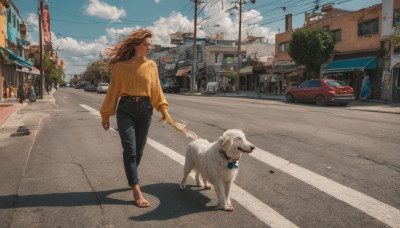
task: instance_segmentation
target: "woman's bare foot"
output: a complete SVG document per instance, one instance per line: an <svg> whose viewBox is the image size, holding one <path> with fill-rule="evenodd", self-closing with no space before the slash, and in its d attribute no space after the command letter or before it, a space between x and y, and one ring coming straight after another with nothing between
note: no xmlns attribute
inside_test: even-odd
<svg viewBox="0 0 400 228"><path fill-rule="evenodd" d="M232 206L228 206L225 210L225 211L232 212L233 212L234 208Z"/></svg>
<svg viewBox="0 0 400 228"><path fill-rule="evenodd" d="M144 198L141 192L139 184L135 184L132 186L133 192L134 200L137 206L141 208L149 207L149 202L146 200Z"/></svg>

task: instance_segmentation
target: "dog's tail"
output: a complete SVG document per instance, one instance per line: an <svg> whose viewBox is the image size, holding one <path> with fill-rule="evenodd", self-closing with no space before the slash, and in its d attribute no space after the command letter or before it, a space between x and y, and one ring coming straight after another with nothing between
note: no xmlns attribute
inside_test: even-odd
<svg viewBox="0 0 400 228"><path fill-rule="evenodd" d="M186 136L186 137L190 138L194 140L197 139L201 139L195 133L187 129L185 125L178 123L172 120L172 119L168 113L166 113L166 117L165 115L166 120L175 130L176 131L180 132L184 132Z"/></svg>

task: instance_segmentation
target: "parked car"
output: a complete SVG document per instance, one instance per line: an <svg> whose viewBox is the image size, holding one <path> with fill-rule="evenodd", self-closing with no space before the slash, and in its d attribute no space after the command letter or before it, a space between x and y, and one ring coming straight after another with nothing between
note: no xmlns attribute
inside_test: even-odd
<svg viewBox="0 0 400 228"><path fill-rule="evenodd" d="M82 84L78 84L80 85L76 84L74 87L75 89L79 89L84 87L86 85Z"/></svg>
<svg viewBox="0 0 400 228"><path fill-rule="evenodd" d="M169 93L172 92L179 93L180 89L180 84L177 82L169 82L165 83L162 87L163 92Z"/></svg>
<svg viewBox="0 0 400 228"><path fill-rule="evenodd" d="M109 83L99 83L99 84L97 88L97 93L107 93L109 87Z"/></svg>
<svg viewBox="0 0 400 228"><path fill-rule="evenodd" d="M84 91L92 92L96 91L96 87L95 89L94 85L87 85L84 89Z"/></svg>
<svg viewBox="0 0 400 228"><path fill-rule="evenodd" d="M355 100L354 91L352 87L348 86L345 82L328 79L316 79L312 80L306 81L299 86L292 88L288 89L286 93L286 102L292 103L296 101L305 101L314 102L318 105L324 105L328 103L334 103L339 104L344 106L354 101Z"/></svg>

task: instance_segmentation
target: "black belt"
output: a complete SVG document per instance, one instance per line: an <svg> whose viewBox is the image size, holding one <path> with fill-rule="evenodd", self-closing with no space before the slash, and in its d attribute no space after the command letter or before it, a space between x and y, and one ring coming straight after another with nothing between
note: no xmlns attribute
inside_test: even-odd
<svg viewBox="0 0 400 228"><path fill-rule="evenodd" d="M139 102L140 101L149 101L149 97L133 96L124 96L120 99L125 99L127 100Z"/></svg>

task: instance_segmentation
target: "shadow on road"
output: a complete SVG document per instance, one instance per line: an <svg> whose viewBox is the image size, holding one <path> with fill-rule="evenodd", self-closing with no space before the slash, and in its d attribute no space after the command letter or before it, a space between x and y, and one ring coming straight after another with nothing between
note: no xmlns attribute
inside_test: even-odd
<svg viewBox="0 0 400 228"><path fill-rule="evenodd" d="M185 215L208 211L213 211L217 210L217 206L206 206L206 204L210 202L210 198L201 193L204 191L213 191L212 193L215 194L214 190L205 190L196 186L187 185L185 190L181 190L178 184L174 183L160 183L158 184L154 184L141 187L142 192L153 195L159 199L160 203L157 208L147 213L137 216L130 217L131 220L138 221L161 220L167 220L180 217ZM155 205L150 205L151 207Z"/></svg>
<svg viewBox="0 0 400 228"><path fill-rule="evenodd" d="M110 198L109 199L108 195L119 192L130 191L132 188L125 188L121 189L116 189L107 191L91 192L79 192L59 193L55 193L39 195L28 195L22 196L14 195L4 196L0 196L0 209L20 208L27 207L70 207L92 205L99 205L99 200L103 204L116 204L125 205L132 204L132 201L127 201Z"/></svg>
<svg viewBox="0 0 400 228"><path fill-rule="evenodd" d="M159 199L159 205L152 204L150 207L155 207L150 212L134 217L128 218L135 221L162 220L166 220L180 217L185 215L208 211L213 211L217 210L217 206L205 206L211 200L201 192L206 191L213 191L210 193L215 194L213 190L205 190L197 186L187 185L186 190L181 190L178 184L174 183L159 183L140 187L143 192L149 194ZM131 188L114 189L114 190L91 192L78 192L56 193L37 195L25 195L21 196L17 195L0 196L0 209L24 208L35 207L72 207L94 205L133 205L133 200L122 200L111 198L110 195L115 193L131 191Z"/></svg>

